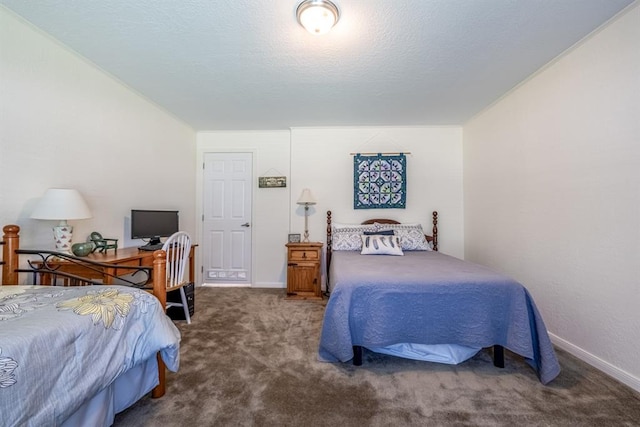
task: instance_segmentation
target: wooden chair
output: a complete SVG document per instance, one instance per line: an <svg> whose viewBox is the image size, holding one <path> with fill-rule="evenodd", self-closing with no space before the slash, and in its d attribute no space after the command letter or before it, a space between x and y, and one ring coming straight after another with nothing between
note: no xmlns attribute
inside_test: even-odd
<svg viewBox="0 0 640 427"><path fill-rule="evenodd" d="M189 267L189 258L191 247L191 237L185 232L180 232L175 233L168 238L163 245L163 249L167 254L166 275L167 281L166 292L179 290L181 298L181 303L166 301L167 308L172 306L183 307L185 317L187 324L191 324L190 314L184 287L189 284L187 271Z"/></svg>
<svg viewBox="0 0 640 427"><path fill-rule="evenodd" d="M99 252L105 252L109 249L113 249L117 251L117 245L118 239L103 238L99 232L94 231L90 235L90 240L94 243L94 248L92 252L98 251Z"/></svg>

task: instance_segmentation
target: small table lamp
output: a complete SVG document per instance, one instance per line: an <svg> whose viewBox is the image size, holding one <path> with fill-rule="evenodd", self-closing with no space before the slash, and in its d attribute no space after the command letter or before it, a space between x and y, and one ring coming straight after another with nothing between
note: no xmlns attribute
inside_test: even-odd
<svg viewBox="0 0 640 427"><path fill-rule="evenodd" d="M303 242L309 242L308 219L308 214L309 206L317 203L316 199L312 196L310 189L304 188L301 195L297 202L300 205L304 205L305 213L305 230L304 235Z"/></svg>
<svg viewBox="0 0 640 427"><path fill-rule="evenodd" d="M74 189L57 189L53 188L47 190L44 195L37 204L31 216L32 219L55 220L61 221L57 226L53 227L53 231L56 251L71 254L71 246L73 231L73 227L67 224L67 220L85 219L93 217L86 203L78 191Z"/></svg>

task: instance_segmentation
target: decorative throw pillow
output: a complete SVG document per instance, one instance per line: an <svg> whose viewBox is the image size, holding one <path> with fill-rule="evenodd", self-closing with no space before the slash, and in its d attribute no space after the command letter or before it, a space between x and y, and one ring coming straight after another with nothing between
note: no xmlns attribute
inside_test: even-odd
<svg viewBox="0 0 640 427"><path fill-rule="evenodd" d="M384 230L380 231L364 231L363 235L395 235L395 234L394 230Z"/></svg>
<svg viewBox="0 0 640 427"><path fill-rule="evenodd" d="M402 256L403 254L398 236L392 235L361 235L362 246L361 255L389 255Z"/></svg>
<svg viewBox="0 0 640 427"><path fill-rule="evenodd" d="M332 250L341 250L345 251L352 250L362 250L362 244L361 235L365 232L375 231L375 225L372 224L368 225L334 223L332 226L332 244L331 246Z"/></svg>
<svg viewBox="0 0 640 427"><path fill-rule="evenodd" d="M375 223L376 228L378 231L393 230L398 238L399 237L401 246L403 250L418 250L431 251L432 249L427 241L422 228L421 224L387 224Z"/></svg>

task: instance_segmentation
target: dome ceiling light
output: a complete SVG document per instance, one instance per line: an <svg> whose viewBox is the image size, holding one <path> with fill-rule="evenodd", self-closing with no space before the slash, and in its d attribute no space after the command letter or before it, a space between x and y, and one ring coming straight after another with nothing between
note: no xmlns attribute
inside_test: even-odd
<svg viewBox="0 0 640 427"><path fill-rule="evenodd" d="M335 4L328 0L305 0L298 6L296 14L298 22L310 33L316 35L321 35L326 33L339 21L339 10Z"/></svg>

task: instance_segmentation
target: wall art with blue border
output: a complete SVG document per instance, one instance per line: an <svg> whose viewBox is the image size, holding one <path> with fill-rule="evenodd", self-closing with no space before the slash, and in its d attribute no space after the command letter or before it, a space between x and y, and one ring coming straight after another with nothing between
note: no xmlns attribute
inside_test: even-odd
<svg viewBox="0 0 640 427"><path fill-rule="evenodd" d="M372 155L355 154L354 159L354 209L406 208L406 158L405 154L391 155L380 154Z"/></svg>

